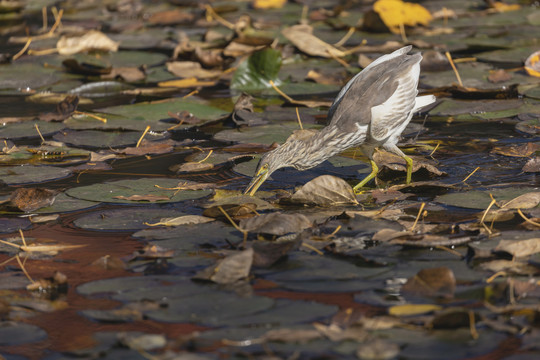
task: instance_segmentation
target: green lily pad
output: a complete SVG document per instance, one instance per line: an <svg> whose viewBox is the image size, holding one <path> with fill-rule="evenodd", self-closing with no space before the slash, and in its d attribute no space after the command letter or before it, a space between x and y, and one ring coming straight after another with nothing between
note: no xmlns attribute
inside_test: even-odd
<svg viewBox="0 0 540 360"><path fill-rule="evenodd" d="M0 233L9 233L17 231L20 229L23 230L29 229L32 225L32 224L28 218L1 218L0 216Z"/></svg>
<svg viewBox="0 0 540 360"><path fill-rule="evenodd" d="M164 122L158 120L170 118L167 112L178 113L186 111L202 121L194 125L201 125L207 122L221 118L229 113L219 108L210 106L202 102L198 102L175 98L167 101L150 102L115 106L99 109L99 114L107 119L106 123L101 122L86 116L82 116L68 119L65 123L68 127L75 129L109 129L144 130L147 126L151 126L151 130L156 131L164 131L175 124ZM195 126L192 124L184 124L177 127L177 129L189 128Z"/></svg>
<svg viewBox="0 0 540 360"><path fill-rule="evenodd" d="M105 148L133 146L138 142L142 134L140 132L132 131L111 131L89 130L67 130L53 136L53 139L70 145L91 148ZM147 133L146 139L151 140L156 140L164 137L162 135L148 135Z"/></svg>
<svg viewBox="0 0 540 360"><path fill-rule="evenodd" d="M232 89L243 91L255 91L265 89L271 87L269 83L271 80L279 86L279 80L277 77L282 62L281 57L281 52L277 50L268 48L254 53L246 60L240 64L234 74L231 84Z"/></svg>
<svg viewBox="0 0 540 360"><path fill-rule="evenodd" d="M33 212L39 214L62 213L76 211L93 207L98 205L99 203L92 201L88 201L68 196L63 193L61 193L56 196L54 203L50 206L41 208Z"/></svg>
<svg viewBox="0 0 540 360"><path fill-rule="evenodd" d="M26 121L22 122L1 124L0 129L0 138L13 140L25 138L39 138L39 134L36 129L36 125L38 126L39 130L43 136L48 136L62 130L66 127L64 124L55 122L37 121Z"/></svg>
<svg viewBox="0 0 540 360"><path fill-rule="evenodd" d="M144 202L148 203L149 200L131 200L125 199L136 195L145 196L151 199L157 196L155 203L162 203L177 202L201 198L210 194L212 190L187 190L181 191L162 189L155 186L166 188L174 188L178 186L179 180L166 178L141 178L134 180L122 180L72 188L66 191L67 195L77 198L90 201L120 203L130 203L132 204Z"/></svg>
<svg viewBox="0 0 540 360"><path fill-rule="evenodd" d="M41 64L41 60L37 57L29 57L29 59L15 63L9 65L9 72L3 69L0 73L0 90L15 90L19 91L19 89L38 89L58 82L64 75L55 69L43 67Z"/></svg>
<svg viewBox="0 0 540 360"><path fill-rule="evenodd" d="M540 111L540 101L533 99L490 100L477 100L473 101L465 100L445 99L429 112L431 116L451 116L458 120L467 120L484 119L486 120L512 117L524 113L536 113Z"/></svg>
<svg viewBox="0 0 540 360"><path fill-rule="evenodd" d="M0 346L10 346L19 345L41 341L47 338L47 333L39 327L31 324L19 323L12 321L2 321L0 324Z"/></svg>
<svg viewBox="0 0 540 360"><path fill-rule="evenodd" d="M215 134L214 138L217 140L226 141L231 141L243 143L255 143L269 145L275 142L282 144L294 131L299 129L297 122L281 122L283 123L264 125L260 126L228 130L224 130ZM304 124L304 129L316 129L322 126L311 124Z"/></svg>
<svg viewBox="0 0 540 360"><path fill-rule="evenodd" d="M72 174L70 170L65 168L49 166L41 166L25 165L23 166L18 166L0 167L0 179L9 185L39 183L58 179L67 177Z"/></svg>
<svg viewBox="0 0 540 360"><path fill-rule="evenodd" d="M96 230L102 230L109 231L114 230L129 231L138 230L149 226L144 223L154 223L159 222L161 218L176 217L186 214L174 209L158 209L150 207L138 208L117 209L91 212L74 220L74 225L83 229Z"/></svg>
<svg viewBox="0 0 540 360"><path fill-rule="evenodd" d="M466 208L477 209L481 209L485 210L489 205L491 201L490 193L498 201L509 200L526 193L535 190L528 188L507 188L503 189L498 189L479 191L481 190L475 190L464 192L450 193L435 197L435 201L447 205Z"/></svg>
<svg viewBox="0 0 540 360"><path fill-rule="evenodd" d="M538 45L533 45L524 47L508 49L491 51L492 52L484 52L477 55L478 60L487 62L496 63L503 63L508 66L513 66L517 67L522 66L527 58L533 53L538 50Z"/></svg>

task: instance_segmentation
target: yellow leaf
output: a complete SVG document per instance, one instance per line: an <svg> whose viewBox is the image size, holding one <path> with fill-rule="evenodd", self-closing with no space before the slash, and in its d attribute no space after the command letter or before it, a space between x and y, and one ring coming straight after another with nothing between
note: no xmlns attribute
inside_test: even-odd
<svg viewBox="0 0 540 360"><path fill-rule="evenodd" d="M253 0L252 6L256 9L264 9L279 8L283 7L287 0Z"/></svg>
<svg viewBox="0 0 540 360"><path fill-rule="evenodd" d="M408 3L400 0L378 0L373 4L373 9L380 17L386 26L394 33L400 33L400 26L404 25L409 26L415 26L419 24L426 26L432 20L432 16L428 10L419 4Z"/></svg>
<svg viewBox="0 0 540 360"><path fill-rule="evenodd" d="M437 305L429 304L406 304L404 305L399 305L390 307L388 311L390 315L399 316L409 316L418 315L440 310L443 308Z"/></svg>
<svg viewBox="0 0 540 360"><path fill-rule="evenodd" d="M502 2L496 2L492 3L492 8L496 10L498 12L504 12L518 10L522 7L518 4L506 4Z"/></svg>
<svg viewBox="0 0 540 360"><path fill-rule="evenodd" d="M525 63L525 69L530 76L540 77L540 51L538 51L529 56Z"/></svg>
<svg viewBox="0 0 540 360"><path fill-rule="evenodd" d="M160 82L158 84L159 87L168 87L187 88L201 86L213 86L215 83L215 81L199 81L197 78L193 77L191 78L187 78L183 79L175 80Z"/></svg>

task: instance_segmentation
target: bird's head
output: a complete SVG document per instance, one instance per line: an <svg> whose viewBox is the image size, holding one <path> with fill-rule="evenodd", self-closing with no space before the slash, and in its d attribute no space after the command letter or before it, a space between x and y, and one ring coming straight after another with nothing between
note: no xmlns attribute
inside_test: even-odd
<svg viewBox="0 0 540 360"><path fill-rule="evenodd" d="M297 151L302 144L300 140L292 140L286 142L277 148L263 155L258 165L254 176L246 189L245 189L244 194L253 195L267 178L274 172L279 169L285 167L296 167L296 159L301 154Z"/></svg>

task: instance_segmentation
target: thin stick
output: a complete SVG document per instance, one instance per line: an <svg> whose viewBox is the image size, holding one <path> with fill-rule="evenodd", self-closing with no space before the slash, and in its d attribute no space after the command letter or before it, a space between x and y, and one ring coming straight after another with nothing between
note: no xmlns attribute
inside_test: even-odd
<svg viewBox="0 0 540 360"><path fill-rule="evenodd" d="M45 32L48 27L47 7L43 6L45 7L42 7L42 16L43 28L43 32Z"/></svg>
<svg viewBox="0 0 540 360"><path fill-rule="evenodd" d="M300 21L301 24L306 23L307 23L307 20L309 8L307 5L304 5L302 8L301 16Z"/></svg>
<svg viewBox="0 0 540 360"><path fill-rule="evenodd" d="M304 242L301 245L313 251L322 256L325 254L319 250L311 245Z"/></svg>
<svg viewBox="0 0 540 360"><path fill-rule="evenodd" d="M487 279L486 278L486 283L490 283L494 281L497 277L505 276L507 275L505 271L500 271L498 272L497 272Z"/></svg>
<svg viewBox="0 0 540 360"><path fill-rule="evenodd" d="M347 68L351 67L350 66L348 63L339 57L333 52L329 50L327 50L327 53L336 61L344 67Z"/></svg>
<svg viewBox="0 0 540 360"><path fill-rule="evenodd" d="M467 177L462 180L463 184L464 183L481 167L476 167Z"/></svg>
<svg viewBox="0 0 540 360"><path fill-rule="evenodd" d="M414 223L413 224L410 230L411 231L413 231L417 224L420 217L425 206L425 204L423 201L422 203Z"/></svg>
<svg viewBox="0 0 540 360"><path fill-rule="evenodd" d="M41 138L42 143L46 141L45 140L43 136L40 131L37 123L35 123L34 126L36 129L40 138Z"/></svg>
<svg viewBox="0 0 540 360"><path fill-rule="evenodd" d="M526 222L536 226L540 227L540 223L535 222L532 220L528 218L522 213L521 209L518 208L517 211L518 213Z"/></svg>
<svg viewBox="0 0 540 360"><path fill-rule="evenodd" d="M60 9L59 13L54 6L51 10L53 14L55 17L55 22L48 33L50 35L52 35L59 26L61 22L61 19L63 15L64 11L64 9Z"/></svg>
<svg viewBox="0 0 540 360"><path fill-rule="evenodd" d="M495 198L494 200L493 198L492 200L487 208L484 213L480 221L480 222L484 227L489 234L493 234L492 233L491 229L490 229L485 225L484 220L487 215L487 214L491 208L496 202Z"/></svg>
<svg viewBox="0 0 540 360"><path fill-rule="evenodd" d="M438 142L438 144L436 146L428 156L430 157L434 156L433 155L439 147L441 144L441 142Z"/></svg>
<svg viewBox="0 0 540 360"><path fill-rule="evenodd" d="M463 87L463 82L462 84L461 78L456 67L452 58L449 52L447 51L445 54L455 74L458 81L459 85Z"/></svg>
<svg viewBox="0 0 540 360"><path fill-rule="evenodd" d="M339 47L345 44L348 40L354 33L355 31L355 27L351 27L347 30L349 31L343 36L343 38L338 41L338 42L334 44L335 47Z"/></svg>
<svg viewBox="0 0 540 360"><path fill-rule="evenodd" d="M243 233L243 240L244 248L247 241L247 236L248 232L247 231L240 228L229 215L222 207L223 206L218 206L218 208L231 223L235 229L236 229L242 233Z"/></svg>
<svg viewBox="0 0 540 360"><path fill-rule="evenodd" d="M17 253L16 258L18 263L21 268L21 269L25 275L31 283L35 283L35 281L34 281L26 270L20 259L19 255Z"/></svg>
<svg viewBox="0 0 540 360"><path fill-rule="evenodd" d="M273 81L274 80L270 80L269 82L270 84L277 93L283 97L288 101L292 103L293 103L296 101L290 97L278 88Z"/></svg>
<svg viewBox="0 0 540 360"><path fill-rule="evenodd" d="M337 226L335 230L330 234L329 233L328 237L332 237L333 236L340 230L342 226L340 225L338 226Z"/></svg>
<svg viewBox="0 0 540 360"><path fill-rule="evenodd" d="M301 119L299 114L299 110L297 106L295 109L296 109L296 113L299 126L302 131L303 129L303 127Z"/></svg>
<svg viewBox="0 0 540 360"><path fill-rule="evenodd" d="M94 114L89 113L76 110L72 113L79 115L84 115L95 119L100 121L104 123L107 123L107 119L103 117L98 116Z"/></svg>
<svg viewBox="0 0 540 360"><path fill-rule="evenodd" d="M19 228L20 237L21 235L22 242L25 248L27 248L27 246L24 235L21 228L20 230Z"/></svg>
<svg viewBox="0 0 540 360"><path fill-rule="evenodd" d="M150 125L148 125L145 129L143 133L139 139L136 145L136 147L137 149L140 145L143 139L147 133L150 129Z"/></svg>
<svg viewBox="0 0 540 360"><path fill-rule="evenodd" d="M367 44L367 40L365 39L363 39L360 45L354 47L345 51L344 52L344 56L349 55L356 52L356 51L361 49Z"/></svg>
<svg viewBox="0 0 540 360"><path fill-rule="evenodd" d="M445 251L446 251L461 258L462 256L462 254L455 250L442 245L438 245L434 247Z"/></svg>
<svg viewBox="0 0 540 360"><path fill-rule="evenodd" d="M443 9L443 23L445 27L448 25L448 10L447 8L443 6L442 11Z"/></svg>
<svg viewBox="0 0 540 360"><path fill-rule="evenodd" d="M194 90L182 97L184 99L192 96L198 93L200 91L197 89L195 90Z"/></svg>
<svg viewBox="0 0 540 360"><path fill-rule="evenodd" d="M219 23L232 30L234 30L235 26L235 25L226 20L216 13L214 9L209 5L208 4L204 6L207 12L207 18L209 14L211 16L209 17L214 17L216 21L220 22Z"/></svg>
<svg viewBox="0 0 540 360"><path fill-rule="evenodd" d="M408 43L408 40L406 36L405 29L403 22L400 22L399 25L400 32L402 39L402 40L404 43Z"/></svg>
<svg viewBox="0 0 540 360"><path fill-rule="evenodd" d="M473 311L469 309L468 314L469 318L469 322L471 337L475 340L479 338L479 335L476 329L475 322L475 316Z"/></svg>
<svg viewBox="0 0 540 360"><path fill-rule="evenodd" d="M30 45L32 41L32 37L29 37L26 43L22 49L16 54L12 57L12 61L14 61L16 60L23 55L26 50L27 50Z"/></svg>
<svg viewBox="0 0 540 360"><path fill-rule="evenodd" d="M476 62L477 60L477 58L475 57L466 57L468 58L463 58L455 59L454 62L456 64L461 63L472 62Z"/></svg>
<svg viewBox="0 0 540 360"><path fill-rule="evenodd" d="M202 163L208 159L213 152L213 150L210 150L206 157L203 159L197 162L198 163Z"/></svg>

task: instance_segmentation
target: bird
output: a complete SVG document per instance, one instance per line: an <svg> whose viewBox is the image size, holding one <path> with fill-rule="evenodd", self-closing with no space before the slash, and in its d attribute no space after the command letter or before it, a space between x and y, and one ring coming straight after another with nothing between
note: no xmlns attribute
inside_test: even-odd
<svg viewBox="0 0 540 360"><path fill-rule="evenodd" d="M256 172L243 194L253 196L264 181L275 171L284 167L292 167L301 171L314 167L331 157L353 147L359 147L368 159L371 166L371 172L352 189L356 193L378 174L378 167L373 158L374 150L380 147L403 158L407 164L406 183L411 183L413 162L411 158L404 154L396 145L401 134L410 121L414 113L436 101L433 95L418 96L418 86L422 56L420 53L408 55L412 48L410 45L378 58L353 77L340 91L328 111L328 125L312 135L300 137L291 136L286 142L261 157Z"/></svg>

